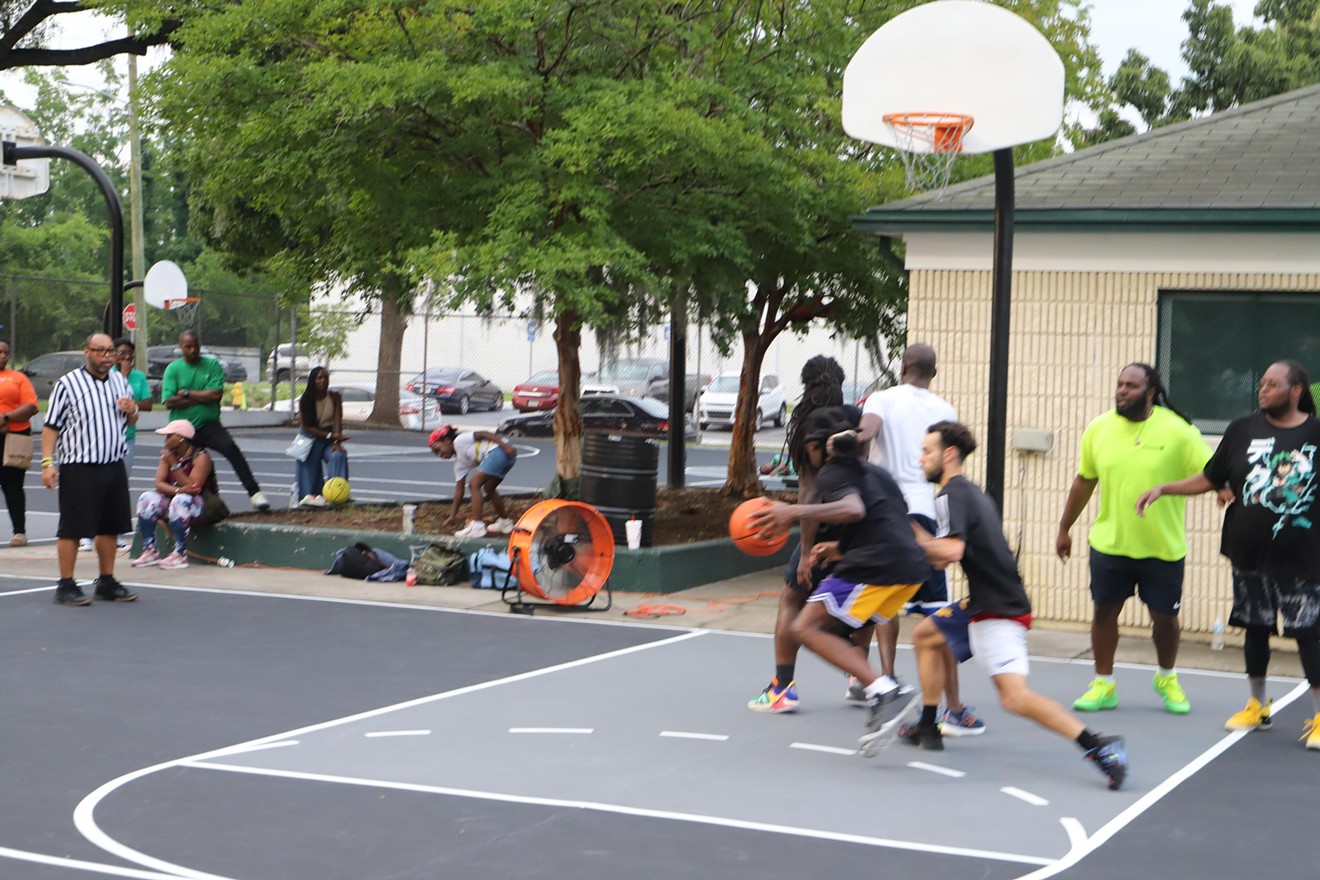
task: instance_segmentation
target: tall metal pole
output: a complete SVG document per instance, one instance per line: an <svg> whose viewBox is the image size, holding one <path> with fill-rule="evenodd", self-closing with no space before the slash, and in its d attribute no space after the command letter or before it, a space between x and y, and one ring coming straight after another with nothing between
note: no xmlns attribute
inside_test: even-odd
<svg viewBox="0 0 1320 880"><path fill-rule="evenodd" d="M994 151L995 189L994 237L993 252L989 390L986 445L987 457L986 491L1002 513L1005 481L1005 475L1011 285L1015 205L1014 162L1011 148Z"/></svg>
<svg viewBox="0 0 1320 880"><path fill-rule="evenodd" d="M122 322L124 279L124 229L122 207L118 194L105 171L87 155L73 148L54 146L35 146L21 147L6 141L3 145L3 164L11 165L26 159L57 158L68 159L81 167L91 175L101 192L107 205L111 235L110 248L110 310L105 322L104 331L113 338L122 335Z"/></svg>
<svg viewBox="0 0 1320 880"><path fill-rule="evenodd" d="M685 440L686 408L684 404L686 384L686 369L687 293L685 288L675 294L670 321L669 429L668 436L668 483L672 489L681 489L685 487L685 467L686 459Z"/></svg>
<svg viewBox="0 0 1320 880"><path fill-rule="evenodd" d="M131 271L133 280L145 279L144 208L142 186L142 161L139 120L136 109L137 97L137 63L135 55L129 53L127 57L128 71L128 103L130 150L130 179ZM148 369L148 311L143 288L139 286L134 293L135 315L137 328L135 336L135 365L145 374Z"/></svg>

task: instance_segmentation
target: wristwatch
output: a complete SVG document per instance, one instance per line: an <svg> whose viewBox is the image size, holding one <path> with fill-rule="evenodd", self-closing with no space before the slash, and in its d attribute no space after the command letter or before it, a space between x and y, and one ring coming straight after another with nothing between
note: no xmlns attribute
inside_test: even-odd
<svg viewBox="0 0 1320 880"><path fill-rule="evenodd" d="M190 397L190 389L183 389L180 393L182 397L186 398Z"/></svg>

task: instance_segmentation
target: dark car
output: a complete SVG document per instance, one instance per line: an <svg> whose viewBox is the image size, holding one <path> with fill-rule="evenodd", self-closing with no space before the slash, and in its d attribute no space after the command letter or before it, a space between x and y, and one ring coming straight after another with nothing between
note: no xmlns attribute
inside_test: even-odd
<svg viewBox="0 0 1320 880"><path fill-rule="evenodd" d="M147 379L159 381L162 377L165 368L170 363L183 357L182 350L176 346L163 345L159 346L149 346L147 350L148 360ZM219 361L224 369L224 381L228 383L246 381L248 377L246 367L238 360L226 360L205 347L201 348L201 355Z"/></svg>
<svg viewBox="0 0 1320 880"><path fill-rule="evenodd" d="M526 412L552 409L557 406L559 395L559 377L557 369L537 373L513 388L511 400L513 407L520 412Z"/></svg>
<svg viewBox="0 0 1320 880"><path fill-rule="evenodd" d="M460 368L432 368L413 377L405 386L406 390L419 394L434 396L440 404L442 412L464 414L474 410L500 411L505 401L503 390L476 372Z"/></svg>
<svg viewBox="0 0 1320 880"><path fill-rule="evenodd" d="M652 398L631 397L602 394L594 394L580 398L580 410L585 431L608 431L666 438L669 430L669 413L666 405ZM553 437L554 409L533 414L512 417L505 420L497 427L497 433L510 437ZM688 439L696 439L696 425L690 419L686 420L685 435Z"/></svg>
<svg viewBox="0 0 1320 880"><path fill-rule="evenodd" d="M54 352L42 355L29 361L20 371L28 377L40 399L48 399L54 383L64 375L86 365L86 358L82 350Z"/></svg>

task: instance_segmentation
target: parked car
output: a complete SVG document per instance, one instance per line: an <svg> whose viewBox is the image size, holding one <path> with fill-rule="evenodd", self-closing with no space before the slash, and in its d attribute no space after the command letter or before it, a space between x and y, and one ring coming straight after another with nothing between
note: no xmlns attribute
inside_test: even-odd
<svg viewBox="0 0 1320 880"><path fill-rule="evenodd" d="M160 380L166 367L170 363L183 357L182 351L178 346L162 345L158 346L149 346L147 350L148 360L147 379L152 380ZM200 355L218 360L224 369L224 382L229 383L248 380L247 369L240 361L222 358L203 345Z"/></svg>
<svg viewBox="0 0 1320 880"><path fill-rule="evenodd" d="M536 373L513 388L511 400L513 407L520 412L525 412L552 409L557 406L559 394L558 370L551 370Z"/></svg>
<svg viewBox="0 0 1320 880"><path fill-rule="evenodd" d="M638 358L621 360L606 364L591 379L583 378L582 395L603 394L654 398L665 402L669 401L669 364L667 360L656 358ZM685 382L685 395L684 408L690 410L695 397L710 378L688 373Z"/></svg>
<svg viewBox="0 0 1320 880"><path fill-rule="evenodd" d="M698 408L701 425L704 429L712 423L733 423L741 377L740 373L726 373L716 377L700 394ZM779 428L785 424L788 412L784 389L777 374L767 373L760 376L760 388L755 415L755 426L759 429L768 418Z"/></svg>
<svg viewBox="0 0 1320 880"><path fill-rule="evenodd" d="M399 416L402 427L409 430L431 430L441 423L441 411L437 401L406 390L399 390ZM376 387L369 383L343 383L333 385L332 389L341 395L343 403L343 417L346 422L365 421L370 415L375 405Z"/></svg>
<svg viewBox="0 0 1320 880"><path fill-rule="evenodd" d="M597 394L580 398L580 408L585 430L619 432L666 438L669 430L668 406L652 398ZM554 409L532 414L511 417L498 424L497 433L510 437L553 437ZM696 425L689 417L685 426L685 436L689 439L696 439Z"/></svg>
<svg viewBox="0 0 1320 880"><path fill-rule="evenodd" d="M276 345L266 360L267 378L273 377L276 382L288 382L291 370L296 379L303 379L309 374L312 366L310 354L301 346L289 343Z"/></svg>
<svg viewBox="0 0 1320 880"><path fill-rule="evenodd" d="M443 412L463 414L479 409L498 411L503 408L505 400L503 391L495 384L474 371L457 368L430 368L414 377L405 386L406 390L421 394L433 396L437 399Z"/></svg>
<svg viewBox="0 0 1320 880"><path fill-rule="evenodd" d="M48 398L55 382L64 375L85 365L86 361L85 355L81 350L55 352L42 355L29 361L20 371L26 375L32 383L38 397L44 399Z"/></svg>
<svg viewBox="0 0 1320 880"><path fill-rule="evenodd" d="M866 383L854 380L845 382L843 389L843 396L845 403L850 403L859 406L863 406L867 398L876 391L889 387L885 382L883 375Z"/></svg>

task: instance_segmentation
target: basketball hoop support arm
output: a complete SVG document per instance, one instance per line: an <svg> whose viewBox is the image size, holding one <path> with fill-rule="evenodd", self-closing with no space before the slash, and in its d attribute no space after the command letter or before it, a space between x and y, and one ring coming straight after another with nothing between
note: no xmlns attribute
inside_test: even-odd
<svg viewBox="0 0 1320 880"><path fill-rule="evenodd" d="M26 159L61 158L77 164L92 176L105 199L108 209L111 235L110 250L110 308L105 330L114 339L122 335L122 322L124 279L124 227L121 203L117 193L107 174L97 163L84 153L73 148L54 146L19 146L6 140L3 145L3 164L14 165Z"/></svg>
<svg viewBox="0 0 1320 880"><path fill-rule="evenodd" d="M992 309L990 339L990 359L987 428L987 469L985 491L995 503L1002 517L1005 473L1006 436L1012 265L1015 204L1014 161L1011 147L994 151L995 191L992 286Z"/></svg>

